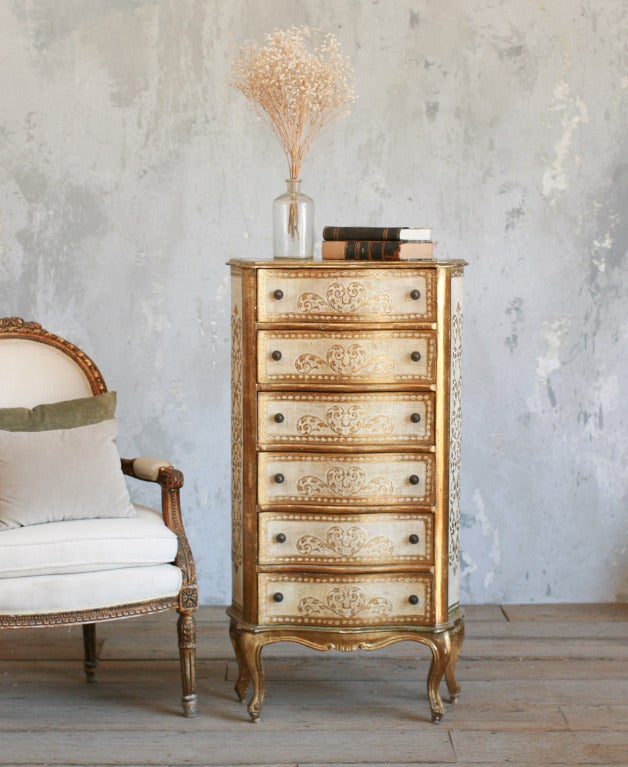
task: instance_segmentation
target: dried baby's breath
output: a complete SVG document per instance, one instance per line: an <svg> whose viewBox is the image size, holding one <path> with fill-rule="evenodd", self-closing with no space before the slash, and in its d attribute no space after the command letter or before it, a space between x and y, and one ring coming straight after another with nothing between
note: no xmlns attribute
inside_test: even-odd
<svg viewBox="0 0 628 767"><path fill-rule="evenodd" d="M241 49L232 69L232 85L240 90L252 103L257 113L268 122L279 141L288 161L290 178L295 179L299 177L304 159L311 145L325 124L335 117L348 114L350 104L355 100L352 71L348 58L341 53L339 43L332 34L323 35L320 31L303 26L274 31L265 36L265 43L261 48L254 42L246 43Z"/></svg>

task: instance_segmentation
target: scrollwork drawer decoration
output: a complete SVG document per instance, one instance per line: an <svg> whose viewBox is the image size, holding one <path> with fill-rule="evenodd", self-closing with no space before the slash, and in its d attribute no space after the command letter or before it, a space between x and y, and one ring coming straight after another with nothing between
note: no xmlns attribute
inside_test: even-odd
<svg viewBox="0 0 628 767"><path fill-rule="evenodd" d="M258 377L261 384L317 384L322 386L356 384L434 383L436 375L436 338L432 331L355 331L351 332L285 331L259 331L258 336Z"/></svg>
<svg viewBox="0 0 628 767"><path fill-rule="evenodd" d="M288 454L276 452L272 453L260 453L258 457L258 499L260 506L280 504L359 506L385 506L403 504L417 504L429 506L434 502L434 457L432 453L423 454L391 453L335 455L331 454Z"/></svg>
<svg viewBox="0 0 628 767"><path fill-rule="evenodd" d="M262 273L258 282L258 321L263 322L276 322L295 321L308 323L326 321L361 322L370 321L412 321L433 322L435 318L435 275L433 271L422 269L408 270L402 275L391 269L372 271L360 269L319 273L303 270L278 270Z"/></svg>
<svg viewBox="0 0 628 767"><path fill-rule="evenodd" d="M433 561L433 518L432 513L332 514L266 512L259 514L259 561L261 565L339 565L352 566L431 565Z"/></svg>
<svg viewBox="0 0 628 767"><path fill-rule="evenodd" d="M432 576L428 574L397 574L350 576L337 576L310 574L265 574L258 576L261 624L297 624L309 626L353 626L397 624L426 624L432 619Z"/></svg>
<svg viewBox="0 0 628 767"><path fill-rule="evenodd" d="M429 392L353 394L289 393L263 392L258 395L258 431L260 444L266 446L285 446L296 445L321 448L330 447L351 447L379 445L428 446L434 442L434 395Z"/></svg>

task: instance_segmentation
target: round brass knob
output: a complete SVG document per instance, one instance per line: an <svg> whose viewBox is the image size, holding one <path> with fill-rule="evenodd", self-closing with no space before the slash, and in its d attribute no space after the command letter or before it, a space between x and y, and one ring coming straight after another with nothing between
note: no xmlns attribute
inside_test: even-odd
<svg viewBox="0 0 628 767"><path fill-rule="evenodd" d="M284 421L284 415L281 413L276 413L274 416L274 421L277 423L283 423Z"/></svg>
<svg viewBox="0 0 628 767"><path fill-rule="evenodd" d="M421 359L421 355L419 351L413 351L410 355L411 359L416 362L420 361Z"/></svg>
<svg viewBox="0 0 628 767"><path fill-rule="evenodd" d="M282 290L280 289L276 289L273 293L273 297L277 300L281 300L283 298L284 294Z"/></svg>
<svg viewBox="0 0 628 767"><path fill-rule="evenodd" d="M421 416L420 414L415 412L411 414L410 418L411 422L415 423L415 424L420 422L421 420Z"/></svg>
<svg viewBox="0 0 628 767"><path fill-rule="evenodd" d="M411 594L408 598L408 602L413 605L417 605L419 603L419 599L417 595Z"/></svg>
<svg viewBox="0 0 628 767"><path fill-rule="evenodd" d="M282 593L278 592L277 592L273 594L273 600L277 603L279 603L283 601L284 597Z"/></svg>
<svg viewBox="0 0 628 767"><path fill-rule="evenodd" d="M409 476L409 480L410 484L414 485L418 485L420 481L418 475L413 474Z"/></svg>
<svg viewBox="0 0 628 767"><path fill-rule="evenodd" d="M421 296L421 292L417 289L413 289L410 293L410 295L411 299L415 300L419 300Z"/></svg>
<svg viewBox="0 0 628 767"><path fill-rule="evenodd" d="M282 544L286 542L286 535L283 533L278 533L276 536L276 541L280 544Z"/></svg>
<svg viewBox="0 0 628 767"><path fill-rule="evenodd" d="M414 545L418 544L419 542L419 536L416 534L411 534L409 537L409 542Z"/></svg>
<svg viewBox="0 0 628 767"><path fill-rule="evenodd" d="M271 356L274 361L278 361L282 359L282 355L281 351L277 350L276 350L272 352Z"/></svg>
<svg viewBox="0 0 628 767"><path fill-rule="evenodd" d="M284 482L285 478L283 474L279 473L278 473L274 475L274 479L275 483L280 484Z"/></svg>

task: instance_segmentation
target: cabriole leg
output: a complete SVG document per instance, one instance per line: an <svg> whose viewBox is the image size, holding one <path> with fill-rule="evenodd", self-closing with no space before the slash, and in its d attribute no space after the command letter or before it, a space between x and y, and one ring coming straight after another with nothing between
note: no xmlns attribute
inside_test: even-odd
<svg viewBox="0 0 628 767"><path fill-rule="evenodd" d="M429 644L432 651L432 660L428 675L427 688L433 722L439 723L445 711L445 707L442 702L439 689L440 683L448 662L447 642L443 641L442 636L434 636Z"/></svg>
<svg viewBox="0 0 628 767"><path fill-rule="evenodd" d="M264 676L262 664L262 651L264 643L258 635L244 631L240 637L240 648L253 685L253 694L250 700L247 708L250 716L253 722L258 722L264 698Z"/></svg>
<svg viewBox="0 0 628 767"><path fill-rule="evenodd" d="M236 626L235 621L231 620L229 629L230 637L234 650L238 666L238 678L234 688L239 701L244 703L250 680L250 674L240 644L240 640L242 633Z"/></svg>
<svg viewBox="0 0 628 767"><path fill-rule="evenodd" d="M461 621L450 633L451 645L450 657L445 672L445 676L451 703L456 703L460 694L462 689L456 679L455 674L455 669L464 638L464 625Z"/></svg>

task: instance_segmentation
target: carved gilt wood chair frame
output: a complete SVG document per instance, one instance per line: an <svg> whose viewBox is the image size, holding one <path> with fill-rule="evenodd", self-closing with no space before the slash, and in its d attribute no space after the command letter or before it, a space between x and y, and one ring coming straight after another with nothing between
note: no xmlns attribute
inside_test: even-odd
<svg viewBox="0 0 628 767"><path fill-rule="evenodd" d="M0 615L0 629L14 629L82 624L84 645L84 665L87 681L93 681L97 664L96 623L173 610L179 613L177 625L182 688L182 705L184 715L190 717L196 714L195 672L196 632L194 613L198 605L198 595L195 564L183 525L180 502L180 489L183 484L183 473L167 463L148 459L123 459L121 465L123 473L130 477L158 484L161 489L161 509L165 525L177 536L178 550L174 564L182 571L182 585L177 596L127 604L116 604L101 608L60 613ZM95 363L78 347L66 340L49 332L36 322L27 322L20 318L0 318L0 339L21 339L49 345L69 356L80 369L88 382L92 395L107 393L106 383Z"/></svg>

